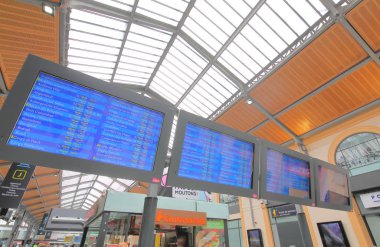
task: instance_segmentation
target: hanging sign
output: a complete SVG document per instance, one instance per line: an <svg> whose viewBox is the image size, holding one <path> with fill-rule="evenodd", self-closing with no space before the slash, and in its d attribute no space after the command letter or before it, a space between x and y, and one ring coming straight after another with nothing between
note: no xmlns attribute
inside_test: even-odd
<svg viewBox="0 0 380 247"><path fill-rule="evenodd" d="M34 171L35 166L26 164L13 163L10 168L3 182L0 187L0 208L16 208L18 207L23 196L26 190L26 188Z"/></svg>

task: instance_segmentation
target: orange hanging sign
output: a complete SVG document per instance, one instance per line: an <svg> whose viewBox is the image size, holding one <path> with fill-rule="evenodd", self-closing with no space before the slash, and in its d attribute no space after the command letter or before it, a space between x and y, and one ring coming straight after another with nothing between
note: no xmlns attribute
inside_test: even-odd
<svg viewBox="0 0 380 247"><path fill-rule="evenodd" d="M207 220L207 214L203 212L196 212L179 210L157 209L155 223L157 224L168 225L189 226L206 226Z"/></svg>

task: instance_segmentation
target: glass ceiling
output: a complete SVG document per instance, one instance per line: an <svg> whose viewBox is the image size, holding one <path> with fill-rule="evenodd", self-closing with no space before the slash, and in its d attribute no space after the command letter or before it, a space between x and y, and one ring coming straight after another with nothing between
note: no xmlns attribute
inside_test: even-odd
<svg viewBox="0 0 380 247"><path fill-rule="evenodd" d="M277 61L279 56L305 36L310 38L313 28L329 18L326 8L319 0L222 0L218 1L204 0L95 0L89 1L77 0L72 7L69 17L67 60L69 67L111 83L121 83L153 98L149 91L153 91L178 108L191 112L206 118L210 118L235 95L241 93L241 85L247 85L256 76L264 73L270 65ZM126 190L133 182L99 176L81 174L64 171L62 186L62 206L67 207L88 209L104 189ZM335 4L343 6L351 3L352 0L334 0Z"/></svg>

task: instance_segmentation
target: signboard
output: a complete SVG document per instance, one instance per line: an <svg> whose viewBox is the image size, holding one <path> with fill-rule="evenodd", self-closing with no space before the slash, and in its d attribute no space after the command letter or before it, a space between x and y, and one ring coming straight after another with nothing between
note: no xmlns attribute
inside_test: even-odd
<svg viewBox="0 0 380 247"><path fill-rule="evenodd" d="M155 223L157 224L168 225L189 226L205 226L207 222L207 214L203 212L196 212L179 210L157 209Z"/></svg>
<svg viewBox="0 0 380 247"><path fill-rule="evenodd" d="M201 201L211 201L211 193L203 191L186 189L181 188L177 187L172 187L172 197L175 198L185 199Z"/></svg>
<svg viewBox="0 0 380 247"><path fill-rule="evenodd" d="M201 226L195 227L194 236L195 234L195 245L193 245L198 247L221 246L226 246L225 229L224 220L220 220L210 219L211 220L207 220L207 225L205 226Z"/></svg>
<svg viewBox="0 0 380 247"><path fill-rule="evenodd" d="M371 208L380 207L380 191L375 191L377 192L373 192L362 194L360 194L360 197L364 207L367 208Z"/></svg>
<svg viewBox="0 0 380 247"><path fill-rule="evenodd" d="M87 75L33 56L29 55L0 114L0 136L5 137L0 139L0 155L3 159L34 164L38 165L87 173L95 173L110 176L159 183L166 157L173 117L173 110L166 105L135 93L117 85L106 84L102 81Z"/></svg>
<svg viewBox="0 0 380 247"><path fill-rule="evenodd" d="M44 214L38 229L37 232L36 236L37 235L44 235L45 233L45 227L48 221L49 215L50 214L46 213Z"/></svg>
<svg viewBox="0 0 380 247"><path fill-rule="evenodd" d="M291 205L286 205L273 208L271 208L271 213L273 218L278 218L288 216L293 216L297 214L297 212L296 208L294 204L289 204Z"/></svg>
<svg viewBox="0 0 380 247"><path fill-rule="evenodd" d="M27 186L34 172L35 166L26 164L19 164L13 163L10 168L0 188L0 208L16 208L18 207L23 196L25 192Z"/></svg>

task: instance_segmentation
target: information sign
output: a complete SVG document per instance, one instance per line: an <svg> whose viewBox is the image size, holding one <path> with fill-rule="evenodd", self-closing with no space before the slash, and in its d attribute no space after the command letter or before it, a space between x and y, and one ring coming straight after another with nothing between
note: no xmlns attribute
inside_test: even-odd
<svg viewBox="0 0 380 247"><path fill-rule="evenodd" d="M27 187L28 184L34 172L35 166L26 164L21 164L13 163L10 167L6 176L0 187L0 208L16 208L18 207Z"/></svg>

